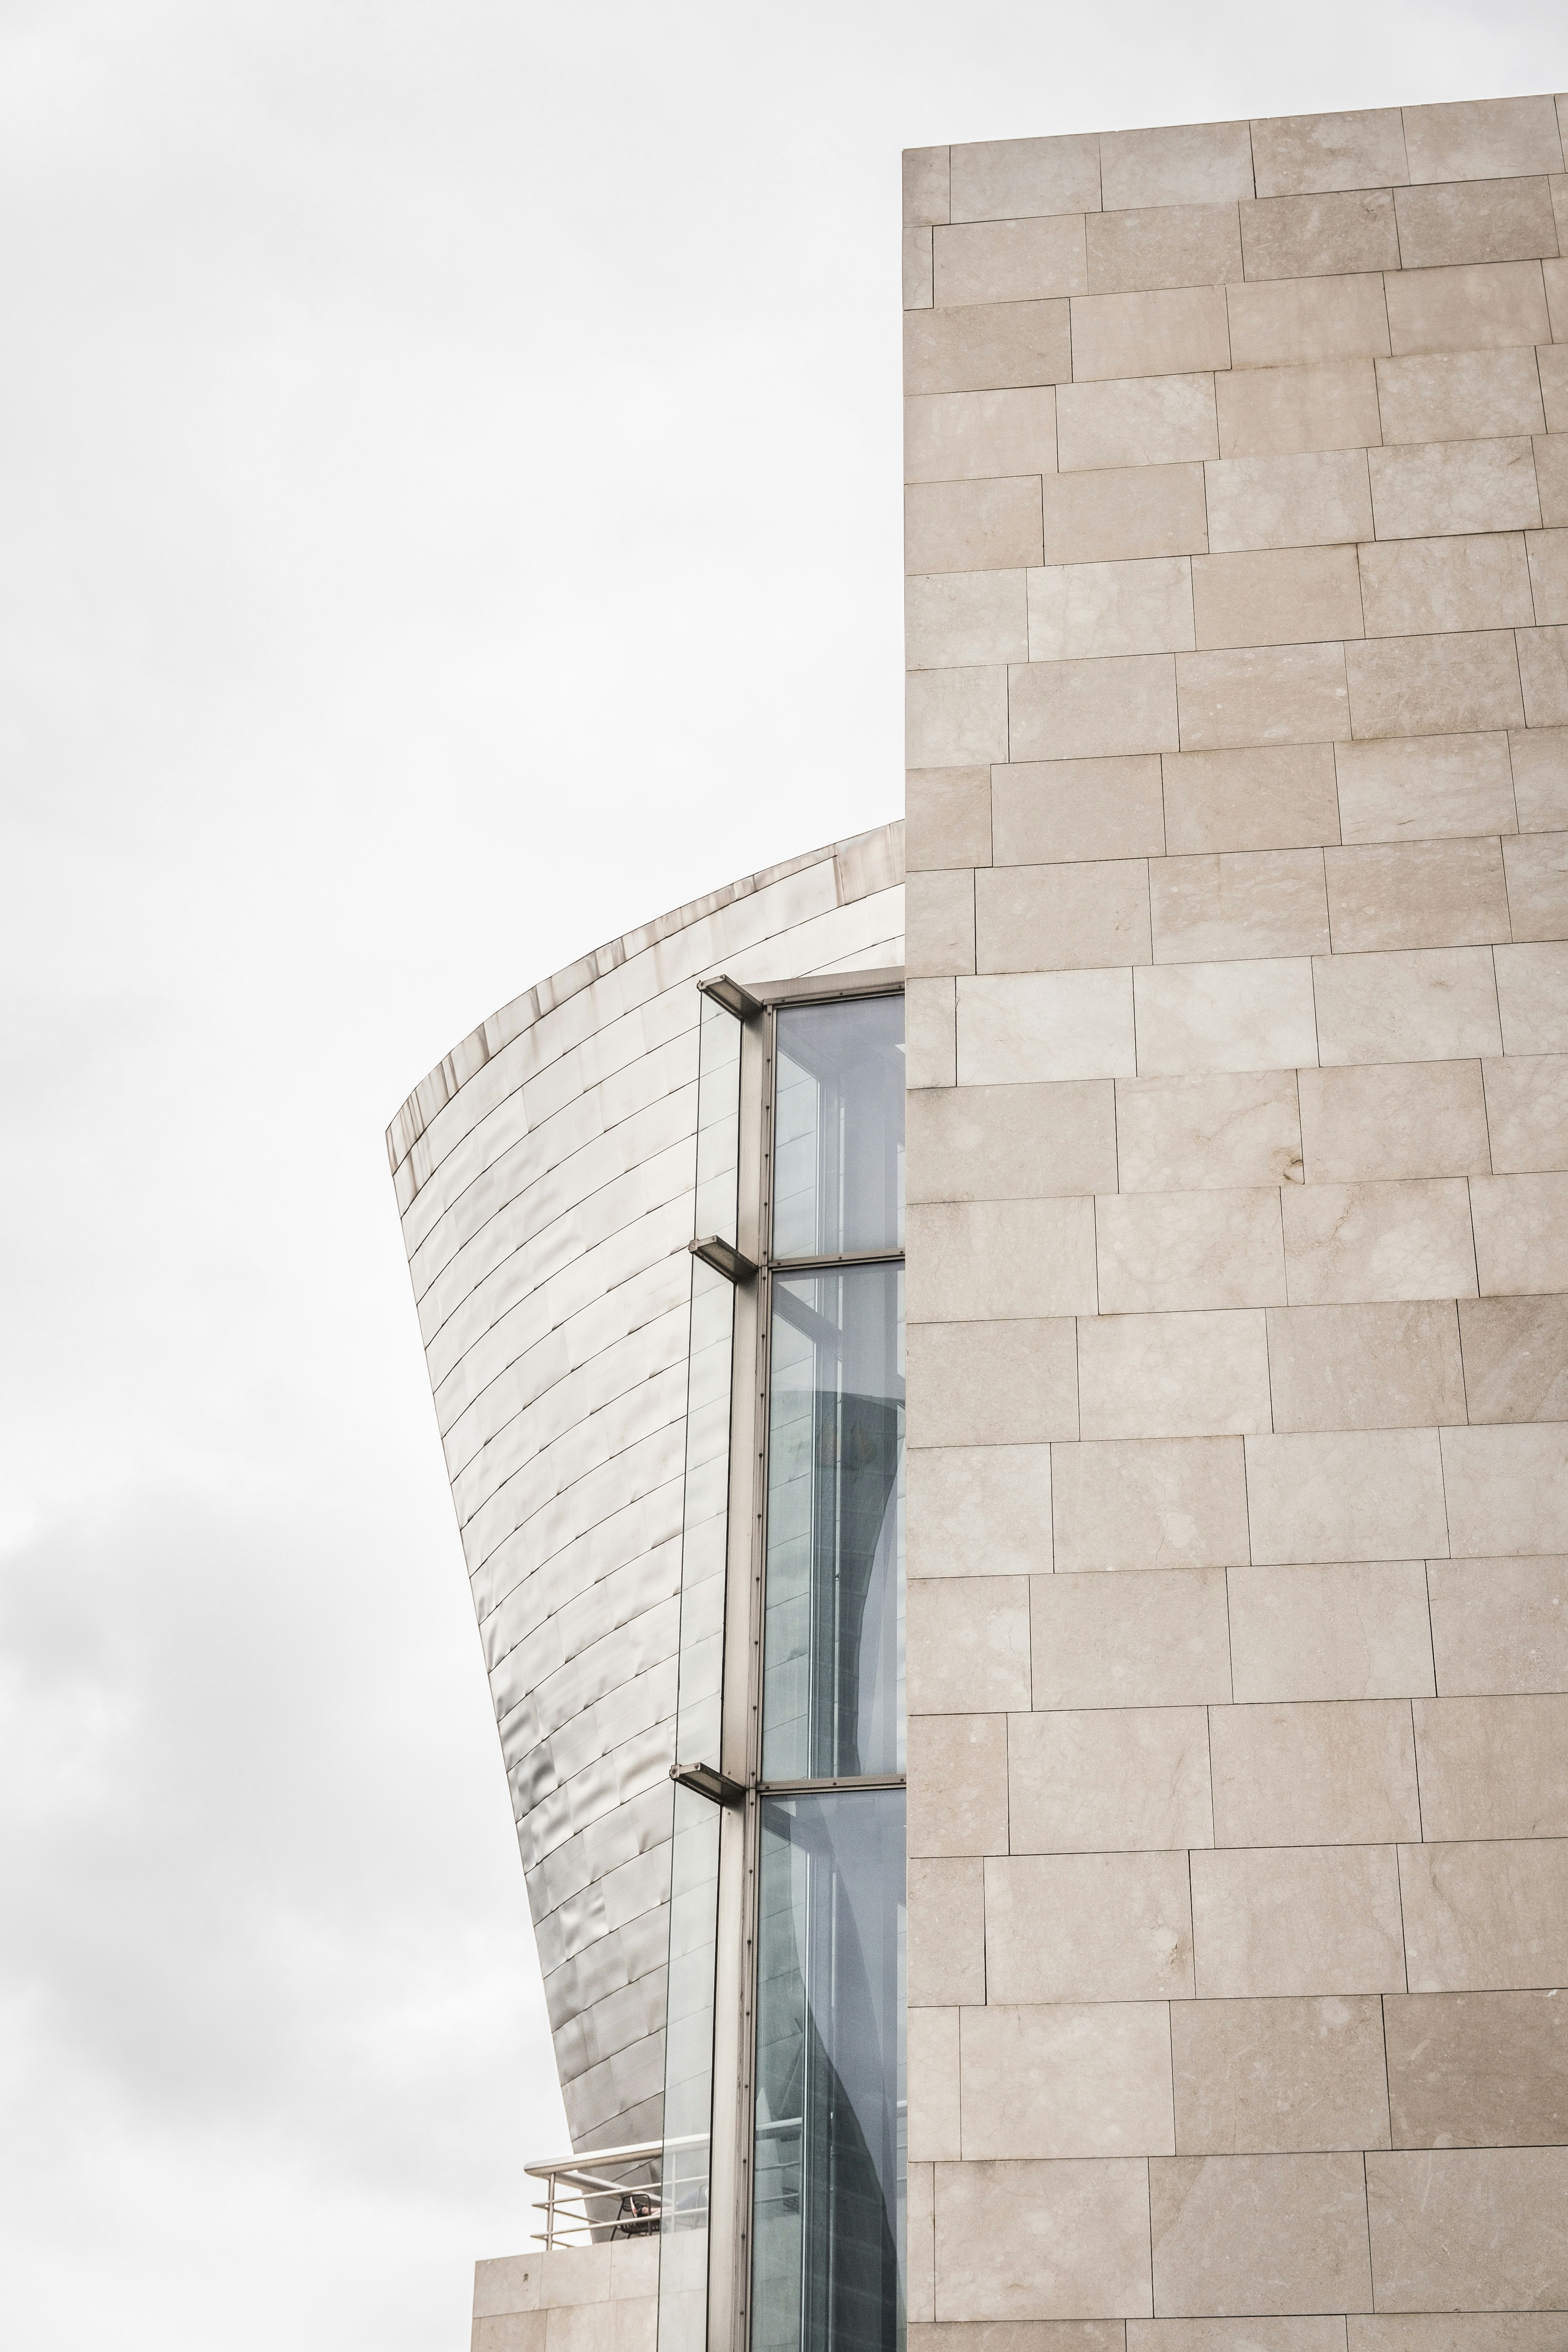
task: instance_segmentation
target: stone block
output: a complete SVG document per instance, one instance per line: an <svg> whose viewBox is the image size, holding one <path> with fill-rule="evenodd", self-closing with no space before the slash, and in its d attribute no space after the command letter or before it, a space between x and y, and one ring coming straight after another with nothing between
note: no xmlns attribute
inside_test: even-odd
<svg viewBox="0 0 1568 2352"><path fill-rule="evenodd" d="M1167 754L1163 761L1166 846L1170 854L1293 848L1336 842L1341 838L1333 745L1325 743Z"/></svg>
<svg viewBox="0 0 1568 2352"><path fill-rule="evenodd" d="M1561 172L1563 152L1556 111L1551 97L1493 99L1405 108L1403 113L1409 178L1413 184L1466 180L1490 180L1520 174Z"/></svg>
<svg viewBox="0 0 1568 2352"><path fill-rule="evenodd" d="M1373 508L1368 489L1367 454L1360 449L1218 460L1205 466L1209 546L1214 552L1257 548L1296 548L1371 538Z"/></svg>
<svg viewBox="0 0 1568 2352"><path fill-rule="evenodd" d="M1498 839L1481 837L1329 848L1323 853L1335 954L1471 946L1509 940L1509 900Z"/></svg>
<svg viewBox="0 0 1568 2352"><path fill-rule="evenodd" d="M1258 197L1309 194L1352 189L1382 189L1405 183L1407 177L1402 118L1398 108L1320 114L1255 121L1250 127Z"/></svg>
<svg viewBox="0 0 1568 2352"><path fill-rule="evenodd" d="M1205 1847L1212 1843L1207 1717L1204 1708L1155 1707L1051 1712L1014 1717L1008 1727L1009 1849L1015 1853L1100 1853Z"/></svg>
<svg viewBox="0 0 1568 2352"><path fill-rule="evenodd" d="M969 2162L1017 2158L1058 2158L1159 2155L1173 2151L1171 2048L1166 2003L1099 2003L970 2009L962 2015L963 2156Z"/></svg>
<svg viewBox="0 0 1568 2352"><path fill-rule="evenodd" d="M1469 1420L1476 1423L1568 1420L1568 1299L1561 1296L1487 1297L1460 1302L1459 1314Z"/></svg>
<svg viewBox="0 0 1568 2352"><path fill-rule="evenodd" d="M908 1502L907 1560L910 1578L1014 1576L1051 1569L1050 1449L1048 1444L913 1447L905 1459Z"/></svg>
<svg viewBox="0 0 1568 2352"><path fill-rule="evenodd" d="M1185 1707L1228 1701L1231 1690L1225 1570L1182 1569L1110 1575L1037 1576L1030 1588L1035 1708Z"/></svg>
<svg viewBox="0 0 1568 2352"><path fill-rule="evenodd" d="M1559 942L1514 946L1494 951L1504 1047L1510 1055L1531 1055L1568 1052L1568 949Z"/></svg>
<svg viewBox="0 0 1568 2352"><path fill-rule="evenodd" d="M961 983L958 1014L958 1073L962 1085L1035 1082L1131 1076L1134 1073L1133 1009L1130 971L983 976Z"/></svg>
<svg viewBox="0 0 1568 2352"><path fill-rule="evenodd" d="M1478 1276L1482 1296L1568 1291L1568 1173L1514 1174L1473 1180L1471 1188Z"/></svg>
<svg viewBox="0 0 1568 2352"><path fill-rule="evenodd" d="M1349 275L1399 268L1400 247L1392 196L1385 186L1356 192L1276 196L1240 205L1240 225L1248 281Z"/></svg>
<svg viewBox="0 0 1568 2352"><path fill-rule="evenodd" d="M1040 483L1035 477L1008 479L913 484L905 493L906 571L914 574L961 572L992 572L1041 562Z"/></svg>
<svg viewBox="0 0 1568 2352"><path fill-rule="evenodd" d="M1226 294L1232 365L1237 369L1315 367L1327 363L1390 354L1388 317L1380 274L1330 278L1306 278L1231 287Z"/></svg>
<svg viewBox="0 0 1568 2352"><path fill-rule="evenodd" d="M1194 1986L1188 1854L1178 1852L1024 1856L987 1861L985 1874L987 1996L996 2002L1109 2001L1191 1997Z"/></svg>
<svg viewBox="0 0 1568 2352"><path fill-rule="evenodd" d="M907 667L911 670L1000 665L1028 658L1026 573L1023 570L958 572L905 579L905 640Z"/></svg>
<svg viewBox="0 0 1568 2352"><path fill-rule="evenodd" d="M1301 956L1328 952L1330 937L1321 851L1309 849L1253 852L1166 859L1152 866L1149 877L1154 961L1166 963Z"/></svg>
<svg viewBox="0 0 1568 2352"><path fill-rule="evenodd" d="M1210 1436L1203 1439L1100 1442L1059 1447L1053 1457L1054 1548L1058 1572L1220 1567L1248 1559L1243 1439Z"/></svg>
<svg viewBox="0 0 1568 2352"><path fill-rule="evenodd" d="M1493 1168L1500 1173L1568 1169L1568 1061L1560 1055L1520 1056L1483 1066Z"/></svg>
<svg viewBox="0 0 1568 2352"><path fill-rule="evenodd" d="M1515 636L1526 721L1531 728L1560 728L1568 722L1568 628L1557 626L1517 631Z"/></svg>
<svg viewBox="0 0 1568 2352"><path fill-rule="evenodd" d="M911 1204L908 1213L909 1246L908 1313L910 1325L1059 1317L1096 1312L1093 1203L1087 1199L1043 1199Z"/></svg>
<svg viewBox="0 0 1568 2352"><path fill-rule="evenodd" d="M1088 291L1094 294L1219 286L1242 278L1244 260L1235 203L1223 205L1163 205L1145 210L1122 210L1100 214L1087 223Z"/></svg>
<svg viewBox="0 0 1568 2352"><path fill-rule="evenodd" d="M905 894L910 940L906 967L912 975L924 977L973 971L974 962L974 877L968 867L953 871L910 874Z"/></svg>
<svg viewBox="0 0 1568 2352"><path fill-rule="evenodd" d="M1201 1999L1314 1996L1344 1998L1405 1990L1400 1877L1393 1847L1336 1845L1324 1848L1237 1849L1194 1852L1190 1857L1197 1993Z"/></svg>
<svg viewBox="0 0 1568 2352"><path fill-rule="evenodd" d="M1414 1992L1505 1990L1561 1986L1568 1975L1568 1841L1494 1841L1404 1847L1400 1851L1400 1886L1410 1990Z"/></svg>
<svg viewBox="0 0 1568 2352"><path fill-rule="evenodd" d="M1568 1836L1568 1694L1535 1694L1435 1698L1415 1703L1415 1729L1420 1765L1423 1835L1436 1842Z"/></svg>
<svg viewBox="0 0 1568 2352"><path fill-rule="evenodd" d="M1191 563L1185 556L1139 561L1089 563L1034 569L1027 573L1028 642L1016 657L1044 660L1192 650L1194 638Z"/></svg>
<svg viewBox="0 0 1568 2352"><path fill-rule="evenodd" d="M1319 1052L1323 1066L1460 1059L1500 1051L1497 986L1491 953L1483 948L1416 950L1320 959L1313 964Z"/></svg>
<svg viewBox="0 0 1568 2352"><path fill-rule="evenodd" d="M1249 131L1246 122L1222 122L1113 132L1100 136L1102 202L1106 209L1203 203L1229 203L1255 194Z"/></svg>
<svg viewBox="0 0 1568 2352"><path fill-rule="evenodd" d="M1424 1546L1428 1556L1440 1556L1446 1549L1461 1557L1568 1553L1568 1423L1446 1429L1441 1435L1451 1546Z"/></svg>
<svg viewBox="0 0 1568 2352"><path fill-rule="evenodd" d="M1360 2154L1283 2154L1158 2159L1149 2166L1156 2308L1163 2314L1303 2313L1371 2309L1373 2299L1367 2252L1366 2198Z"/></svg>
<svg viewBox="0 0 1568 2352"><path fill-rule="evenodd" d="M1145 967L1134 975L1138 1019L1139 1076L1171 1076L1234 1070L1272 1070L1317 1061L1317 1034L1310 964L1305 958Z"/></svg>
<svg viewBox="0 0 1568 2352"><path fill-rule="evenodd" d="M1079 214L1100 209L1099 141L1093 134L965 143L951 148L951 213L941 215L956 221L1010 220L1043 215Z"/></svg>
<svg viewBox="0 0 1568 2352"><path fill-rule="evenodd" d="M960 2311L972 2320L1033 2320L1150 2313L1148 2207L1145 2162L1138 2158L1080 2160L977 2162L936 2167L936 2311Z"/></svg>
<svg viewBox="0 0 1568 2352"><path fill-rule="evenodd" d="M1384 2003L1389 2096L1394 2145L1398 2147L1552 2145L1568 2140L1568 2007L1554 1991L1393 1996Z"/></svg>
<svg viewBox="0 0 1568 2352"><path fill-rule="evenodd" d="M1284 1304L1287 1274L1281 1244L1279 1193L1271 1189L1153 1192L1106 1196L1095 1205L1100 1313L1108 1315L1154 1314L1164 1310L1258 1307Z"/></svg>
<svg viewBox="0 0 1568 2352"><path fill-rule="evenodd" d="M1448 1528L1444 1510L1444 1470L1436 1430L1281 1434L1245 1438L1252 1557L1256 1562L1284 1564L1443 1557L1449 1551ZM1473 1555L1476 1545L1455 1546Z"/></svg>
<svg viewBox="0 0 1568 2352"><path fill-rule="evenodd" d="M1288 1069L1187 1076L1126 1079L1117 1085L1117 1143L1121 1191L1125 1193L1233 1189L1238 1181L1251 1188L1301 1181L1301 1141L1296 1072Z"/></svg>
<svg viewBox="0 0 1568 2352"><path fill-rule="evenodd" d="M1079 1390L1081 1434L1086 1440L1247 1433L1270 1428L1269 1369L1263 1313L1256 1309L1226 1312L1105 1313L1079 1326ZM1196 1196L1223 1202L1254 1197L1216 1192ZM1191 1196L1152 1194L1146 1199L1184 1199Z"/></svg>
<svg viewBox="0 0 1568 2352"><path fill-rule="evenodd" d="M1227 1573L1235 1701L1371 1699L1434 1692L1434 1672L1426 1574L1421 1561L1381 1562L1233 1569Z"/></svg>
<svg viewBox="0 0 1568 2352"><path fill-rule="evenodd" d="M997 867L975 876L973 892L979 969L989 973L1125 967L1150 961L1149 890L1146 866L1141 859L1110 862Z"/></svg>
<svg viewBox="0 0 1568 2352"><path fill-rule="evenodd" d="M1054 1085L965 1087L910 1097L908 1106L908 1192L910 1202L952 1202L1082 1194L1116 1190L1116 1127L1112 1084L1104 1080Z"/></svg>
<svg viewBox="0 0 1568 2352"><path fill-rule="evenodd" d="M1452 1177L1489 1173L1487 1114L1479 1061L1373 1065L1300 1072L1298 1078L1307 1182L1346 1185L1418 1177Z"/></svg>
<svg viewBox="0 0 1568 2352"><path fill-rule="evenodd" d="M910 395L1059 384L1072 379L1072 358L1068 303L1065 298L1036 302L986 304L907 312L904 322L904 388Z"/></svg>
<svg viewBox="0 0 1568 2352"><path fill-rule="evenodd" d="M903 219L906 225L927 225L946 220L950 215L950 181L949 151L945 146L907 150L902 155Z"/></svg>
<svg viewBox="0 0 1568 2352"><path fill-rule="evenodd" d="M1466 535L1364 545L1360 551L1361 595L1368 637L1531 626L1534 618L1531 569L1521 533Z"/></svg>
<svg viewBox="0 0 1568 2352"><path fill-rule="evenodd" d="M1378 444L1381 438L1377 387L1372 359L1354 358L1316 365L1241 368L1215 378L1220 456L1227 459L1322 450L1357 449Z"/></svg>
<svg viewBox="0 0 1568 2352"><path fill-rule="evenodd" d="M1176 682L1173 656L1154 655L1081 661L1039 662L1015 667L1008 673L1007 756L1025 761L1055 758L1077 760L1144 754L1177 749L1178 734Z"/></svg>
<svg viewBox="0 0 1568 2352"><path fill-rule="evenodd" d="M986 763L1006 758L1008 730L1007 669L999 666L911 672L906 681L906 756L910 768L949 768Z"/></svg>
<svg viewBox="0 0 1568 2352"><path fill-rule="evenodd" d="M1447 1696L1553 1691L1568 1688L1568 1558L1434 1561L1427 1570L1437 1688Z"/></svg>
<svg viewBox="0 0 1568 2352"><path fill-rule="evenodd" d="M1220 455L1215 412L1215 378L1209 373L1064 384L1057 394L1058 464L1062 471L1157 466L1205 460Z"/></svg>
<svg viewBox="0 0 1568 2352"><path fill-rule="evenodd" d="M916 980L905 982L906 1033L906 1081L910 1089L951 1087L955 1084L955 983L952 979Z"/></svg>
<svg viewBox="0 0 1568 2352"><path fill-rule="evenodd" d="M960 2086L959 2011L952 2007L910 2008L906 2020L907 2071L907 2149L910 2162L958 2159L962 2153Z"/></svg>
<svg viewBox="0 0 1568 2352"><path fill-rule="evenodd" d="M1420 539L1427 536L1510 531L1538 526L1542 520L1535 476L1532 442L1523 436L1404 444L1368 452L1373 502L1379 541ZM1512 620L1505 625L1529 625Z"/></svg>
<svg viewBox="0 0 1568 2352"><path fill-rule="evenodd" d="M1556 256L1558 248L1550 187L1544 176L1410 187L1397 192L1398 243L1405 269L1445 265L1499 263Z"/></svg>
<svg viewBox="0 0 1568 2352"><path fill-rule="evenodd" d="M1044 560L1055 564L1084 564L1187 554L1208 546L1203 467L1191 464L1179 466L1139 466L1087 472L1067 471L1044 481Z"/></svg>
<svg viewBox="0 0 1568 2352"><path fill-rule="evenodd" d="M1163 856L1165 842L1161 764L1156 755L1119 759L1012 763L991 771L990 805L996 865L1035 865Z"/></svg>
<svg viewBox="0 0 1568 2352"><path fill-rule="evenodd" d="M1324 743L1351 738L1352 705L1346 680L1347 647L1334 643L1229 652L1205 652L1174 656L1182 751L1188 752L1287 743ZM1363 699L1371 717L1405 708L1400 695L1403 677L1388 683L1379 672L1363 689ZM1498 658L1479 658L1491 702L1518 715L1517 683L1511 701L1503 693ZM1362 727L1356 732L1410 732L1410 727ZM1394 650L1381 646L1348 648L1354 657ZM1176 751L1174 741L1158 748Z"/></svg>
<svg viewBox="0 0 1568 2352"><path fill-rule="evenodd" d="M1441 735L1518 727L1522 719L1519 664L1511 633L1501 631L1369 640L1346 646L1343 654L1354 736L1360 739Z"/></svg>
<svg viewBox="0 0 1568 2352"><path fill-rule="evenodd" d="M979 1855L929 1859L911 1856L908 1864L908 1999L911 2009L984 2001L985 1974L983 1863ZM928 1730L943 1727L944 1718L927 1724ZM977 1719L962 1718L966 1727Z"/></svg>
<svg viewBox="0 0 1568 2352"><path fill-rule="evenodd" d="M1227 368L1232 361L1225 289L1206 285L1178 289L1075 296L1072 301L1072 378L1079 383L1135 376L1180 375Z"/></svg>
<svg viewBox="0 0 1568 2352"><path fill-rule="evenodd" d="M932 231L932 282L934 301L938 307L1037 300L1086 292L1088 287L1083 217L1061 215L939 226Z"/></svg>
<svg viewBox="0 0 1568 2352"><path fill-rule="evenodd" d="M1055 472L1057 464L1057 390L1047 385L1012 390L945 393L912 396L905 402L905 476L910 484L991 478L1016 478Z"/></svg>
<svg viewBox="0 0 1568 2352"><path fill-rule="evenodd" d="M1006 1719L1004 1714L925 1715L911 1708L908 1727L908 1848L910 1858L940 1859L1002 1854L1007 1852Z"/></svg>
<svg viewBox="0 0 1568 2352"><path fill-rule="evenodd" d="M1346 2150L1389 2146L1389 2099L1384 2070L1382 2006L1375 1998L1200 2001L1176 2003L1170 2013L1177 2149L1183 2156Z"/></svg>
<svg viewBox="0 0 1568 2352"><path fill-rule="evenodd" d="M1527 540L1529 578L1535 620L1543 625L1557 625L1568 621L1568 530L1556 529L1530 533Z"/></svg>
<svg viewBox="0 0 1568 2352"><path fill-rule="evenodd" d="M989 865L992 854L991 777L989 768L975 768L909 772L906 777L906 861L909 873Z"/></svg>
<svg viewBox="0 0 1568 2352"><path fill-rule="evenodd" d="M1192 606L1196 647L1203 649L1277 646L1360 636L1363 633L1363 598L1355 550L1350 546L1291 547L1258 551L1213 554L1191 559Z"/></svg>
<svg viewBox="0 0 1568 2352"><path fill-rule="evenodd" d="M1529 261L1459 266L1390 275L1386 280L1387 340L1378 349L1392 357L1430 352L1465 352L1551 341L1552 334L1540 263Z"/></svg>
<svg viewBox="0 0 1568 2352"><path fill-rule="evenodd" d="M1382 421L1381 439L1386 444L1426 444L1541 434L1545 428L1535 352L1528 346L1436 353L1376 361L1377 394Z"/></svg>
<svg viewBox="0 0 1568 2352"><path fill-rule="evenodd" d="M1448 1297L1387 1303L1367 1303L1380 1278L1388 1279L1388 1267L1373 1258L1368 1286L1346 1304L1294 1304L1268 1313L1268 1338L1274 1428L1282 1433L1400 1427L1429 1427L1465 1419L1466 1384L1456 1308ZM1318 1198L1317 1187L1291 1196L1286 1217L1287 1263L1294 1295L1299 1265L1295 1203ZM1332 1269L1349 1290L1362 1249L1347 1235L1344 1257ZM1363 1192L1405 1192L1406 1187L1387 1184L1357 1188L1344 1222L1353 1226ZM1324 1187L1331 1201L1340 1202L1352 1188ZM1308 1259L1306 1272L1323 1281L1325 1269ZM1405 1207L1406 1234L1423 1223ZM1405 1279L1436 1281L1406 1265ZM1331 1227L1321 1244L1325 1255L1335 1246ZM1380 1222L1373 1213L1363 1224L1376 1231ZM1460 1271L1458 1255L1446 1271ZM1445 1223L1438 1228L1446 1241L1451 1229Z"/></svg>
<svg viewBox="0 0 1568 2352"><path fill-rule="evenodd" d="M1342 743L1335 751L1341 830L1345 845L1388 841L1418 841L1511 833L1515 828L1515 796L1506 732L1493 732Z"/></svg>
<svg viewBox="0 0 1568 2352"><path fill-rule="evenodd" d="M1258 1703L1214 1709L1209 1719L1215 1846L1264 1848L1392 1843L1420 1836L1422 1821L1408 1701L1392 1700Z"/></svg>
<svg viewBox="0 0 1568 2352"><path fill-rule="evenodd" d="M1043 1320L1022 1318L991 1322L964 1322L912 1327L907 1334L909 1408L925 1446L1033 1444L1077 1437L1078 1421L1075 1329L1070 1318Z"/></svg>
<svg viewBox="0 0 1568 2352"><path fill-rule="evenodd" d="M1499 2307L1562 2311L1568 2306L1568 2231L1563 2218L1568 2195L1568 2149L1448 2149L1428 2152L1373 2154L1366 2160L1368 2213L1378 2305L1387 2311Z"/></svg>

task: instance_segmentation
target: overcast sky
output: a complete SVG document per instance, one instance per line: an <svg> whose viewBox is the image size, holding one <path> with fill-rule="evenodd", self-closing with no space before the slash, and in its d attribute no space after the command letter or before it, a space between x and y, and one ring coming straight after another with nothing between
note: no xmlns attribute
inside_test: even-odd
<svg viewBox="0 0 1568 2352"><path fill-rule="evenodd" d="M900 812L898 150L909 144L1547 89L1568 83L1568 14L1558 0L1175 6L794 0L786 6L417 0L0 0L0 518L5 1384L0 1427L0 2334L26 2352L460 2352L474 2257L525 2242L523 2159L565 2147L518 1859L384 1159L383 1127L418 1076L488 1012L578 952L701 889Z"/></svg>

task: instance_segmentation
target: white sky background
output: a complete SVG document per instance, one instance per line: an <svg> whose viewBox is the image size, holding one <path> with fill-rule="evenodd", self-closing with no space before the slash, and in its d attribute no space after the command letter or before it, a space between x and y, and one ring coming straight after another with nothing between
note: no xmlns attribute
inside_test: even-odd
<svg viewBox="0 0 1568 2352"><path fill-rule="evenodd" d="M425 1069L491 1009L576 953L724 879L900 812L899 149L905 144L1557 89L1568 82L1568 10L1543 4L1018 6L988 0L524 5L518 0L0 0L0 530L5 1381L0 1436L0 2335L26 2351L459 2352L475 2256L524 2243L523 2158L565 2147L522 1885L384 1158L383 1127Z"/></svg>

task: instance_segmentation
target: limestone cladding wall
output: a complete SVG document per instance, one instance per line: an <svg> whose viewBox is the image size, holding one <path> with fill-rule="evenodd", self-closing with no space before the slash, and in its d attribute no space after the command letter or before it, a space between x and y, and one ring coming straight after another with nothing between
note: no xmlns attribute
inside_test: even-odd
<svg viewBox="0 0 1568 2352"><path fill-rule="evenodd" d="M697 1087L699 978L721 969L752 980L900 962L902 955L902 824L776 866L685 908L568 968L495 1015L422 1083L388 1131L388 1145L435 1402L492 1689L574 2145L617 2145L657 2134L661 2117L675 1680Z"/></svg>
<svg viewBox="0 0 1568 2352"><path fill-rule="evenodd" d="M955 147L907 158L909 547L910 2271L915 2352L952 2324L1065 2321L1064 2351L1246 2352L1557 2352L1568 2338L1568 258L1562 100L1531 99Z"/></svg>
<svg viewBox="0 0 1568 2352"><path fill-rule="evenodd" d="M656 2352L659 2240L654 2237L485 2260L476 2263L471 2352Z"/></svg>

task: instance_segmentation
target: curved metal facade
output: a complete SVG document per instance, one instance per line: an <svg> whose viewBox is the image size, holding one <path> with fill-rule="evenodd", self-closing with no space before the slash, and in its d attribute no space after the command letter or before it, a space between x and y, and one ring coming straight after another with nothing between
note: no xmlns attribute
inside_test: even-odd
<svg viewBox="0 0 1568 2352"><path fill-rule="evenodd" d="M387 1143L435 1401L512 1798L569 2125L577 2147L655 2137L661 2123L681 1512L696 1131L700 978L723 970L752 982L900 963L903 950L903 830L898 824L773 867L687 906L568 967L492 1016L419 1085L388 1129Z"/></svg>

